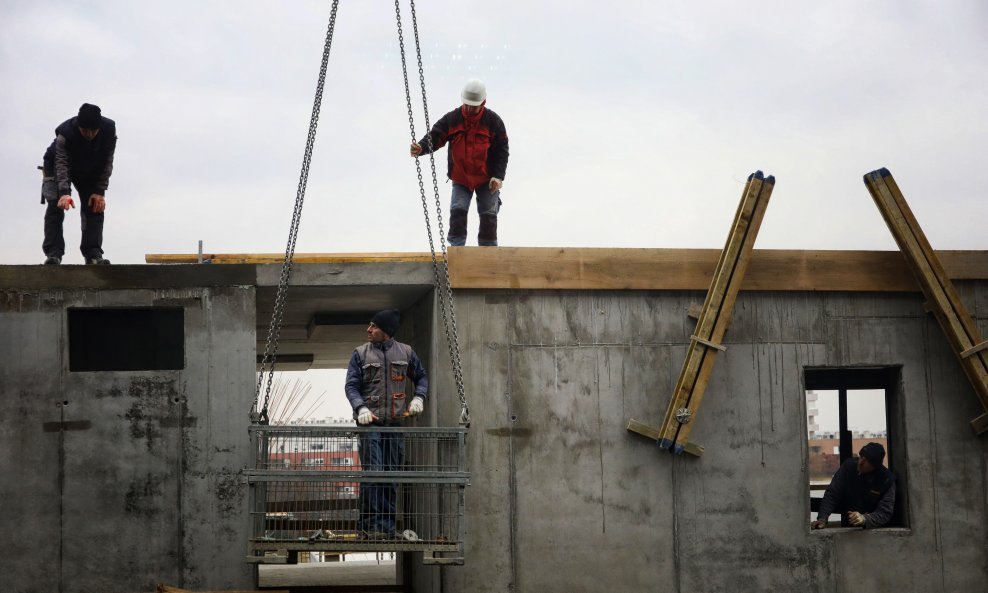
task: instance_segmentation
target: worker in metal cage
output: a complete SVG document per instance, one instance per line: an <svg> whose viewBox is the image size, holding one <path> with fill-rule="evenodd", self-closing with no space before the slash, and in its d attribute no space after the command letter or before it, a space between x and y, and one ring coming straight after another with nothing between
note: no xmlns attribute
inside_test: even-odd
<svg viewBox="0 0 988 593"><path fill-rule="evenodd" d="M427 373L419 358L409 345L397 341L393 338L400 322L400 311L392 309L378 312L372 318L367 329L368 342L355 349L349 363L345 385L346 395L354 411L354 418L360 426L400 426L405 418L422 413L428 390ZM360 484L360 516L357 528L364 539L392 539L396 537L396 484L375 482ZM401 433L369 431L359 433L359 458L364 471L399 471L402 461L404 445ZM409 386L414 389L411 399L407 398Z"/></svg>
<svg viewBox="0 0 988 593"><path fill-rule="evenodd" d="M75 207L71 194L71 185L78 189L82 235L80 248L86 264L109 264L102 250L104 214L106 206L105 196L112 170L117 139L115 121L102 116L99 106L85 103L80 108L77 116L64 121L55 130L56 137L44 155L42 195L42 203L48 203L44 219L44 235L43 250L46 256L45 264L52 265L60 264L65 251L63 228L65 211Z"/></svg>
<svg viewBox="0 0 988 593"><path fill-rule="evenodd" d="M885 457L885 449L880 443L870 442L861 449L857 460L849 459L843 463L833 477L825 492L816 520L811 523L811 529L821 529L827 527L829 515L834 512L841 513L842 525L869 528L881 527L889 522L893 514L895 498L895 475L882 464Z"/></svg>
<svg viewBox="0 0 988 593"><path fill-rule="evenodd" d="M486 87L481 80L469 80L461 92L462 106L446 114L436 122L432 129L422 140L411 144L410 155L416 157L433 152L449 143L448 158L448 177L453 183L449 222L448 241L451 246L462 246L466 244L468 211L472 197L476 193L479 218L478 245L483 246L497 246L497 218L501 204L500 193L507 167L509 154L507 133L502 119L494 112L486 107Z"/></svg>

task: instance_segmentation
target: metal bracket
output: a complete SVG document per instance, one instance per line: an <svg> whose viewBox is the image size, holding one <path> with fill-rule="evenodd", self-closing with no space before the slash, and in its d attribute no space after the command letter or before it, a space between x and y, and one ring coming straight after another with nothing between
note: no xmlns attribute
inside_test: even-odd
<svg viewBox="0 0 988 593"><path fill-rule="evenodd" d="M683 407L676 410L675 417L677 421L681 424L686 424L690 422L692 416L692 412L687 408Z"/></svg>

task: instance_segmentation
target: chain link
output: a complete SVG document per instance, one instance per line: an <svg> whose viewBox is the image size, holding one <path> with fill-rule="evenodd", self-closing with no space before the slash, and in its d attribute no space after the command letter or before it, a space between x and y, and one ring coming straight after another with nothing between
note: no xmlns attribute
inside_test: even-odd
<svg viewBox="0 0 988 593"><path fill-rule="evenodd" d="M339 0L333 0L327 32L307 138L286 251L265 348L257 383L250 419L254 423L268 423L268 410L280 334L284 314L287 290L291 275L294 254L314 145L322 101ZM267 373L267 380L262 409L257 411L265 373Z"/></svg>
<svg viewBox="0 0 988 593"><path fill-rule="evenodd" d="M410 0L410 13L412 21L425 124L427 149L430 165L432 182L435 199L437 224L442 256L442 264L437 257L431 225L429 208L425 190L421 165L419 159L415 159L419 190L421 198L432 259L435 282L443 325L447 340L454 379L461 408L460 423L465 426L470 425L470 415L465 393L455 316L454 299L449 277L447 248L442 215L442 205L440 200L428 109L424 73L414 0ZM400 0L395 0L395 8L409 125L412 142L417 142L415 130L407 67L403 30L401 20Z"/></svg>

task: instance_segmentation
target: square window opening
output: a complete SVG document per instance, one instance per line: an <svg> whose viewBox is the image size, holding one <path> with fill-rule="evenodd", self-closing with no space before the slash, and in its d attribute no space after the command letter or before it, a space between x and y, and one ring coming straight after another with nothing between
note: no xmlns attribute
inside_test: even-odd
<svg viewBox="0 0 988 593"><path fill-rule="evenodd" d="M843 463L857 460L859 452L868 442L880 443L887 452L883 463L895 477L894 507L890 520L881 527L908 527L908 518L905 514L907 490L905 464L901 385L901 366L889 367L805 368L804 373L806 407L808 490L810 501L810 522L817 518L826 490ZM839 509L829 516L828 526L850 526L846 513Z"/></svg>

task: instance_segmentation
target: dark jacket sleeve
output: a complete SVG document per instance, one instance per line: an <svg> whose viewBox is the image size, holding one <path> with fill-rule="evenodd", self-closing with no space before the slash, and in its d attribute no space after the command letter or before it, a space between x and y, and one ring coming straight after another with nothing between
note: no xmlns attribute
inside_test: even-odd
<svg viewBox="0 0 988 593"><path fill-rule="evenodd" d="M457 111L457 109L446 114L435 123L429 133L418 142L422 149L421 155L428 154L441 148L445 145L447 141L452 118Z"/></svg>
<svg viewBox="0 0 988 593"><path fill-rule="evenodd" d="M488 158L488 170L491 176L503 181L505 178L509 155L508 138L503 120L497 115L491 129L492 137Z"/></svg>
<svg viewBox="0 0 988 593"><path fill-rule="evenodd" d="M71 159L68 153L66 145L66 138L61 135L57 135L55 142L55 174L59 196L71 195L71 182L70 175Z"/></svg>
<svg viewBox="0 0 988 593"><path fill-rule="evenodd" d="M873 512L865 514L865 528L877 528L883 526L888 523L893 514L896 488L894 480L880 500L877 507Z"/></svg>
<svg viewBox="0 0 988 593"><path fill-rule="evenodd" d="M409 366L408 373L414 384L415 388L415 396L420 397L424 400L427 399L428 387L429 386L427 373L417 354L413 351L409 361Z"/></svg>
<svg viewBox="0 0 988 593"><path fill-rule="evenodd" d="M359 356L355 349L348 365L345 383L345 393L355 413L361 407L366 405L361 393L363 373L363 363Z"/></svg>
<svg viewBox="0 0 988 593"><path fill-rule="evenodd" d="M844 484L845 480L846 464L843 464L834 475L826 490L817 515L817 520L826 522L830 514L840 507L844 493Z"/></svg>
<svg viewBox="0 0 988 593"><path fill-rule="evenodd" d="M104 130L108 135L107 141L106 163L98 178L95 189L100 195L104 195L108 187L110 177L112 174L114 157L117 140L115 125Z"/></svg>

